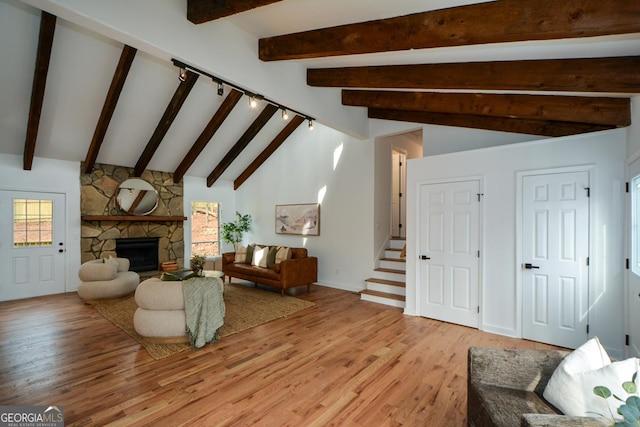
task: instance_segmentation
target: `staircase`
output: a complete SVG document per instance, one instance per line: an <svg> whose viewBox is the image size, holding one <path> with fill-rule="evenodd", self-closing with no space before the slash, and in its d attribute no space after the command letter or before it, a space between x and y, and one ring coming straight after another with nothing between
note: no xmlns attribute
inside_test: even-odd
<svg viewBox="0 0 640 427"><path fill-rule="evenodd" d="M385 249L384 257L379 260L379 267L374 270L374 276L365 280L366 285L366 289L360 292L362 300L378 303L401 308L405 308L406 282L405 284L406 264L406 260L399 257L402 249L405 244L405 239L398 237L392 237L390 241L389 248Z"/></svg>

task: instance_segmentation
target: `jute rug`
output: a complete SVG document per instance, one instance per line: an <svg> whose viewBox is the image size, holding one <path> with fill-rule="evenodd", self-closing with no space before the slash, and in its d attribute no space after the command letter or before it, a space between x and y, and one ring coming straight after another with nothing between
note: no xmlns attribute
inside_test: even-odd
<svg viewBox="0 0 640 427"><path fill-rule="evenodd" d="M234 334L291 314L306 308L313 307L314 303L289 296L281 297L279 292L277 293L262 289L251 288L235 284L225 284L224 298L226 308L225 323L219 331L220 338ZM123 330L142 345L154 359L161 359L190 348L189 343L167 344L150 343L136 333L133 324L133 316L137 307L133 295L124 299L95 301L93 305L100 314Z"/></svg>

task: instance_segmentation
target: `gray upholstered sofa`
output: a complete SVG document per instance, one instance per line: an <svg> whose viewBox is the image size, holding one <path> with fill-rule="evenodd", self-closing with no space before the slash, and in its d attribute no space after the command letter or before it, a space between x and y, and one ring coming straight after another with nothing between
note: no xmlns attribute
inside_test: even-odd
<svg viewBox="0 0 640 427"><path fill-rule="evenodd" d="M529 350L471 347L468 352L468 383L467 418L469 426L484 427L502 426L506 427L523 426L595 426L599 427L611 425L611 421L600 418L570 417L562 415L553 407L543 399L542 395L548 381L558 365L569 352L550 350Z"/></svg>

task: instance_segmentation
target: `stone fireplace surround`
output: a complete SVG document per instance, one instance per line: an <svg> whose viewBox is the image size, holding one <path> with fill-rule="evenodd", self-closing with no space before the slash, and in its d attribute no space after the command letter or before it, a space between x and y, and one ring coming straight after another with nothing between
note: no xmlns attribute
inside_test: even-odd
<svg viewBox="0 0 640 427"><path fill-rule="evenodd" d="M158 207L147 217L134 219L112 220L112 216L123 216L128 215L119 209L116 203L116 195L119 184L129 178L134 177L134 170L130 168L96 163L90 174L84 174L84 162L80 165L81 201L81 216L92 218L81 222L81 262L112 256L116 256L116 239L154 237L158 237L158 263L175 259L182 268L184 255L184 228L181 220L160 220L156 217L180 217L184 216L182 183L174 183L172 173L155 171L144 171L140 177L153 185L159 194ZM109 217L109 220L97 220L93 218L102 216Z"/></svg>

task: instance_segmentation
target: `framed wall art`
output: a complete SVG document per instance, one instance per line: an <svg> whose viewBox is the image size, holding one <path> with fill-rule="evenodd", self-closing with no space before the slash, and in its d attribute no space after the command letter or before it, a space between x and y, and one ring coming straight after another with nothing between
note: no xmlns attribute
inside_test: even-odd
<svg viewBox="0 0 640 427"><path fill-rule="evenodd" d="M298 204L276 205L275 218L275 230L277 234L289 234L311 236L320 236L320 204L315 203L309 204Z"/></svg>

